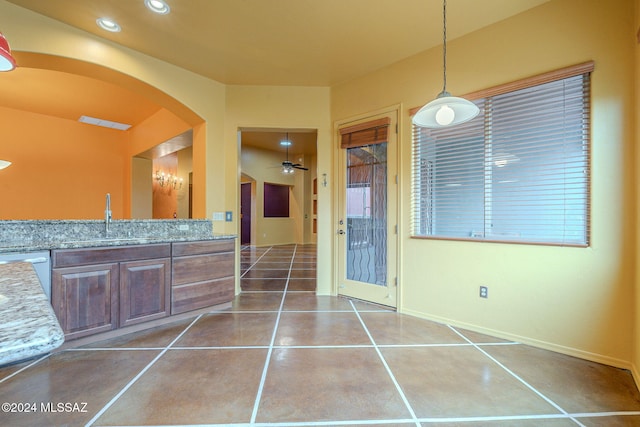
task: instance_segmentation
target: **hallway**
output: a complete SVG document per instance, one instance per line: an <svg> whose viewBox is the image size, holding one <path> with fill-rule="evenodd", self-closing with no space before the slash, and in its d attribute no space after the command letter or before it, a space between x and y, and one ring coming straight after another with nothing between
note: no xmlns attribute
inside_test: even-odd
<svg viewBox="0 0 640 427"><path fill-rule="evenodd" d="M44 358L0 369L0 401L38 404L31 413L0 413L0 425L22 426L77 425L116 426L202 425L265 426L590 426L640 426L640 395L629 372L397 313L375 305L339 297L315 296L315 247L290 245L268 248L244 248L241 253L243 290L229 309L56 354ZM41 402L81 403L83 411L42 412Z"/></svg>

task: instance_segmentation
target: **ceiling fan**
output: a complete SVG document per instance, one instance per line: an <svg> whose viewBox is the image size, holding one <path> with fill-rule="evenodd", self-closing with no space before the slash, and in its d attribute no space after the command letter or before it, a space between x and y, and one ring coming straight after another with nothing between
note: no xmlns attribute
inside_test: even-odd
<svg viewBox="0 0 640 427"><path fill-rule="evenodd" d="M298 163L294 163L289 160L288 155L288 149L292 144L288 137L288 133L287 132L285 140L281 141L279 144L286 147L286 160L281 163L282 167L282 173L287 174L293 174L296 168L297 169L306 171L310 170Z"/></svg>

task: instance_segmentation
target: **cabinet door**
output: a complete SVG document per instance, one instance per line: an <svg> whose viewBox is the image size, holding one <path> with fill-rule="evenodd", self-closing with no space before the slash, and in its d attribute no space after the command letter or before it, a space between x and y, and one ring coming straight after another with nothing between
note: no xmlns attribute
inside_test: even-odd
<svg viewBox="0 0 640 427"><path fill-rule="evenodd" d="M169 315L170 307L170 258L127 262L120 263L120 327L164 317Z"/></svg>
<svg viewBox="0 0 640 427"><path fill-rule="evenodd" d="M93 265L79 267L57 268L52 270L52 305L67 339L73 339L92 334L111 330L118 327L118 294L119 272L117 263Z"/></svg>

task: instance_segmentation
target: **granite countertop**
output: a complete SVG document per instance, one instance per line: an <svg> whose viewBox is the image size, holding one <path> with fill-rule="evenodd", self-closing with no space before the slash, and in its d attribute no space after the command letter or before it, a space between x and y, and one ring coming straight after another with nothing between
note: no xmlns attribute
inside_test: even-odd
<svg viewBox="0 0 640 427"><path fill-rule="evenodd" d="M193 236L159 237L110 237L82 238L59 241L53 241L23 242L19 244L11 245L6 245L0 242L0 253L24 252L28 252L44 250L67 249L95 247L116 246L181 242L209 240L232 239L236 237L234 235L212 234L207 235Z"/></svg>
<svg viewBox="0 0 640 427"><path fill-rule="evenodd" d="M115 220L110 223L110 231L106 233L104 221L96 220L9 220L0 222L0 253L30 252L32 251L110 246L120 246L146 244L227 239L235 239L235 235L219 233L214 233L212 224L210 220Z"/></svg>
<svg viewBox="0 0 640 427"><path fill-rule="evenodd" d="M63 344L64 340L64 334L49 302L43 291L38 278L31 264L26 262L0 264L0 365L6 364L38 356L47 353Z"/></svg>

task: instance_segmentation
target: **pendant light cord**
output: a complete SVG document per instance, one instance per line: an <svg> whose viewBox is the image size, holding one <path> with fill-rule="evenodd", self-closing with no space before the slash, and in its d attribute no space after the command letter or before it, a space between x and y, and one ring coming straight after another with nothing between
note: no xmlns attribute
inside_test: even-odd
<svg viewBox="0 0 640 427"><path fill-rule="evenodd" d="M447 84L446 75L446 69L447 61L446 63L447 52L447 48L446 39L447 41L446 32L446 0L443 0L443 88L442 93L446 95L446 82Z"/></svg>

